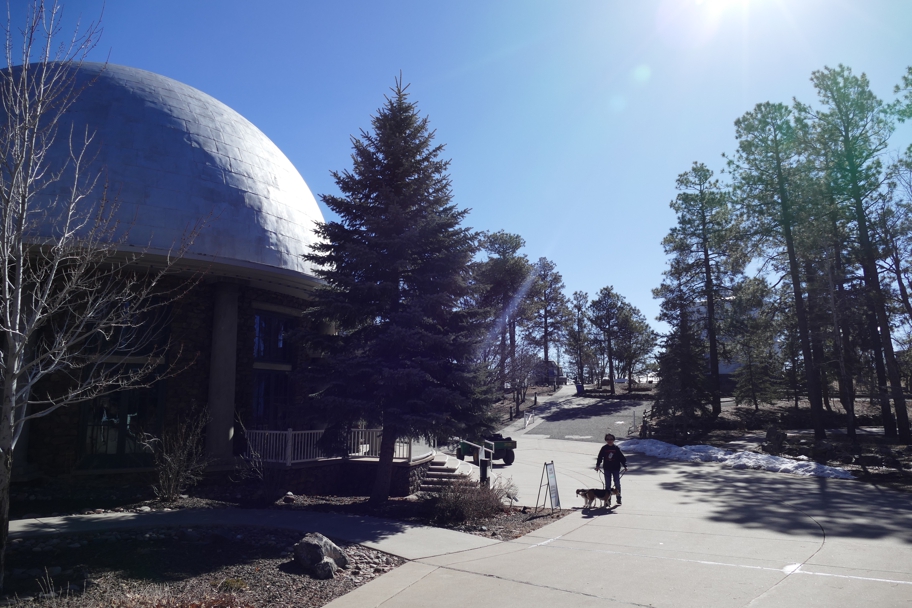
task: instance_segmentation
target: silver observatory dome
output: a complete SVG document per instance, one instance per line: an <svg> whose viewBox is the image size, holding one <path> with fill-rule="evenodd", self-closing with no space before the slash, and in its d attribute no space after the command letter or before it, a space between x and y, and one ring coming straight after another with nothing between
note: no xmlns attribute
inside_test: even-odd
<svg viewBox="0 0 912 608"><path fill-rule="evenodd" d="M147 71L122 66L86 63L77 70L75 87L83 89L60 123L58 135L51 151L51 166L63 164L68 159L70 127L76 140L85 130L94 135L89 152L96 157L92 169L101 171L110 191L119 203L118 220L129 229L128 248L160 253L179 245L187 229L206 217L209 221L190 246L185 258L209 263L222 274L233 267L241 275L265 270L278 275L312 274L302 257L314 240L314 222L324 221L318 206L303 178L276 145L249 121L218 100L190 86Z"/></svg>

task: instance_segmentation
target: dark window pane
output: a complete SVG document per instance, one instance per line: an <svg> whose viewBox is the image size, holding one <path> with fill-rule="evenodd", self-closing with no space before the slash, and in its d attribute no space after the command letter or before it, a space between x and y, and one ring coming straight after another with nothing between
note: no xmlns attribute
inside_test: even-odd
<svg viewBox="0 0 912 608"><path fill-rule="evenodd" d="M290 348L287 337L293 326L293 322L290 318L271 313L257 312L254 317L254 357L256 361L273 362L287 362L291 361Z"/></svg>
<svg viewBox="0 0 912 608"><path fill-rule="evenodd" d="M254 374L253 407L253 428L259 430L280 430L277 426L281 420L281 416L289 402L289 373L283 372L256 370Z"/></svg>
<svg viewBox="0 0 912 608"><path fill-rule="evenodd" d="M98 398L84 406L82 456L79 468L122 468L151 466L153 461L153 451L143 435L159 436L160 414L158 404L158 387L148 389L134 389Z"/></svg>

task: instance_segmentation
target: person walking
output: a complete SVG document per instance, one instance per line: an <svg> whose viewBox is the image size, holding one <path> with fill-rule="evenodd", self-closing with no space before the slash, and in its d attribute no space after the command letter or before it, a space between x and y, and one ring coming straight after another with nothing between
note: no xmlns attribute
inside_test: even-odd
<svg viewBox="0 0 912 608"><path fill-rule="evenodd" d="M626 458L619 447L615 443L615 436L609 433L605 435L605 440L606 444L601 449L598 455L596 466L596 471L601 470L603 462L606 489L610 491L612 486L612 478L616 490L617 502L618 506L622 504L620 479L620 472L622 465L625 473L627 469L626 462Z"/></svg>

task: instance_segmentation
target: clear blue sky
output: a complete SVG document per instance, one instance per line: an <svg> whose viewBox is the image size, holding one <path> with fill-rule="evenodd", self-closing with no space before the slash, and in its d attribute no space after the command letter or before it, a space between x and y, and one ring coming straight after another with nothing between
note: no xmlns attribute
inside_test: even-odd
<svg viewBox="0 0 912 608"><path fill-rule="evenodd" d="M96 18L104 5L103 36L91 58L146 69L194 86L226 103L258 126L288 155L316 195L337 192L329 172L350 167L350 136L365 128L400 70L452 161L451 174L457 204L471 209L467 224L477 229L518 233L525 237L529 259L545 256L555 261L570 294L577 289L593 294L609 284L653 320L659 310L650 290L659 284L666 263L660 242L675 220L668 204L675 194L674 179L697 159L717 170L723 166L720 154L735 148L733 121L761 101L815 100L808 78L813 70L842 63L868 75L877 94L888 100L912 58L912 0L654 0L537 2L532 0L393 1L107 0L71 0L64 3L68 20ZM893 136L897 151L912 142L912 128L905 126Z"/></svg>

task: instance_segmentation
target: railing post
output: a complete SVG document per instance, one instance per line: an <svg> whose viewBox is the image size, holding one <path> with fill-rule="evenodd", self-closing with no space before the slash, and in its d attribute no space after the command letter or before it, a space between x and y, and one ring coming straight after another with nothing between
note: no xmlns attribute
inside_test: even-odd
<svg viewBox="0 0 912 608"><path fill-rule="evenodd" d="M288 427L286 434L286 466L290 467L292 463L293 441L293 429Z"/></svg>

